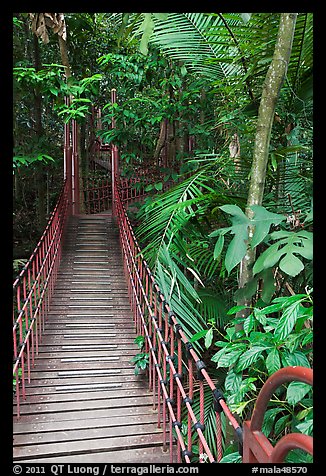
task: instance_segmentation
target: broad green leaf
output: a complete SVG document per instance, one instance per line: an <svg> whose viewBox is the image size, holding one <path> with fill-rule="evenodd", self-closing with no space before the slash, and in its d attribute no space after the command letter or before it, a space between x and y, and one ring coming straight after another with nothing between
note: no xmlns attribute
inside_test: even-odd
<svg viewBox="0 0 326 476"><path fill-rule="evenodd" d="M151 13L144 13L144 18L143 22L141 26L141 30L143 31L142 37L140 43L140 52L146 56L148 52L148 43L154 29L154 23L152 18Z"/></svg>
<svg viewBox="0 0 326 476"><path fill-rule="evenodd" d="M228 353L225 353L218 359L217 364L217 368L222 367L228 367L233 364L237 361L239 357L243 352L242 350L234 350Z"/></svg>
<svg viewBox="0 0 326 476"><path fill-rule="evenodd" d="M240 463L242 462L242 458L239 453L240 452L236 452L232 453L222 457L220 461L220 463Z"/></svg>
<svg viewBox="0 0 326 476"><path fill-rule="evenodd" d="M236 367L236 372L239 372L247 368L258 359L264 350L266 350L266 347L260 346L255 346L243 353L239 359L238 363Z"/></svg>
<svg viewBox="0 0 326 476"><path fill-rule="evenodd" d="M159 20L166 21L168 17L168 13L153 13L153 16Z"/></svg>
<svg viewBox="0 0 326 476"><path fill-rule="evenodd" d="M269 303L272 297L276 290L276 285L274 275L272 269L269 268L262 271L261 276L263 280L263 286L261 296L263 300L265 303ZM267 313L264 310L265 314Z"/></svg>
<svg viewBox="0 0 326 476"><path fill-rule="evenodd" d="M234 394L239 390L242 380L242 373L236 373L233 368L231 368L228 373L225 380L225 387L226 391L230 394Z"/></svg>
<svg viewBox="0 0 326 476"><path fill-rule="evenodd" d="M268 373L270 375L274 373L281 368L281 364L278 350L274 347L268 354L265 362Z"/></svg>
<svg viewBox="0 0 326 476"><path fill-rule="evenodd" d="M238 306L234 306L227 311L227 314L230 315L235 314L240 311L247 308L247 306L245 305L236 305Z"/></svg>
<svg viewBox="0 0 326 476"><path fill-rule="evenodd" d="M271 267L279 260L279 256L275 258L275 255L279 247L279 243L275 243L272 245L268 247L258 258L255 263L253 267L253 273L254 275L260 272L264 269L270 267ZM268 258L270 258L271 264L267 263Z"/></svg>
<svg viewBox="0 0 326 476"><path fill-rule="evenodd" d="M276 328L275 327L274 337L280 340L284 339L290 334L293 329L299 314L300 301L295 301L285 308L283 313Z"/></svg>
<svg viewBox="0 0 326 476"><path fill-rule="evenodd" d="M281 223L281 222L285 220L285 216L278 214L270 212L263 207L258 205L254 205L250 207L254 212L254 218L252 221L255 226L254 233L250 243L252 248L256 247L260 243L262 242L267 235L272 224L277 225Z"/></svg>
<svg viewBox="0 0 326 476"><path fill-rule="evenodd" d="M162 182L157 182L159 183L155 183L154 186L157 191L161 191L163 187L163 186Z"/></svg>
<svg viewBox="0 0 326 476"><path fill-rule="evenodd" d="M281 310L283 306L282 303L274 303L276 304L272 304L266 307L262 308L262 311L265 313L263 314L268 314L276 312Z"/></svg>
<svg viewBox="0 0 326 476"><path fill-rule="evenodd" d="M289 384L287 389L286 398L289 403L289 404L293 405L297 404L300 400L302 400L305 395L310 391L312 387L306 383L294 381Z"/></svg>
<svg viewBox="0 0 326 476"><path fill-rule="evenodd" d="M287 274L293 277L300 273L304 268L304 266L301 260L291 253L287 253L282 259L279 264L280 269L286 273Z"/></svg>
<svg viewBox="0 0 326 476"><path fill-rule="evenodd" d="M300 351L289 352L285 350L282 355L282 362L284 362L283 366L301 366L309 368L311 367L309 361L304 353Z"/></svg>
<svg viewBox="0 0 326 476"><path fill-rule="evenodd" d="M247 246L246 241L248 237L248 233L246 228L244 229L239 229L239 231L234 237L230 243L225 256L225 266L229 274L233 268L241 262L245 255L247 250Z"/></svg>
<svg viewBox="0 0 326 476"><path fill-rule="evenodd" d="M251 331L254 327L255 322L255 318L254 318L253 314L250 314L245 320L243 324L243 329L246 335L248 336Z"/></svg>
<svg viewBox="0 0 326 476"><path fill-rule="evenodd" d="M262 310L258 309L255 308L253 313L255 318L264 326L267 322L266 316Z"/></svg>

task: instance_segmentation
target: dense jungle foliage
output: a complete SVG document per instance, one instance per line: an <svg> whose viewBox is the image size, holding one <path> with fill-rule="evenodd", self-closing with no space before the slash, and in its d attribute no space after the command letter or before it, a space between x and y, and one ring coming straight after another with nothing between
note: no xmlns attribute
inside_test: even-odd
<svg viewBox="0 0 326 476"><path fill-rule="evenodd" d="M313 138L312 50L313 32L311 13L298 13L294 21L287 58L281 59L286 65L271 111L271 128L266 151L266 160L259 179L263 192L261 198L251 199L259 159L257 149L264 94L273 94L267 86L269 75L275 65L275 50L280 34L290 35L289 27L283 31L280 26L284 13L65 13L61 30L48 23L47 29L35 31L35 14L16 13L14 17L14 113L13 120L14 142L14 276L32 252L55 204L62 185L64 120L75 118L79 124L81 175L103 176L109 172L89 163L91 129L88 120L92 103L102 108L101 128L97 132L97 140L119 145L121 175L131 177L141 169L160 170L161 178L147 188L149 196L128 210L139 242L160 286L191 341L196 345L231 409L241 421L250 417L258 392L270 374L287 365L312 366L313 272L312 268L313 212L312 194L313 180L312 142ZM313 418L312 389L306 384L295 382L280 388L273 397L265 417L263 431L274 442L291 430L311 435ZM225 446L223 462L239 462L241 457L224 421ZM288 462L309 462L312 458L299 451L290 451ZM215 445L213 411L204 434ZM111 104L110 90L117 89L117 104ZM68 95L74 97L70 107L66 106L63 98ZM64 50L60 33L64 27L67 33ZM110 126L114 115L116 123L114 130Z"/></svg>

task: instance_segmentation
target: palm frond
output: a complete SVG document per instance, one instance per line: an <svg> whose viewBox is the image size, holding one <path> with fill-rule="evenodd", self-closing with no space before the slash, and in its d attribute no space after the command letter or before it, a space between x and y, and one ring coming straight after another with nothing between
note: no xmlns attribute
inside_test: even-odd
<svg viewBox="0 0 326 476"><path fill-rule="evenodd" d="M147 253L150 266L154 268L161 249L165 244L169 247L176 234L181 234L187 222L195 215L193 206L200 207L205 207L205 203L209 203L210 194L215 192L208 184L210 178L205 175L205 170L201 170L192 176L161 195L150 204L140 211L142 219L142 224L137 228L136 233L139 240L149 244L144 249L144 253Z"/></svg>
<svg viewBox="0 0 326 476"><path fill-rule="evenodd" d="M234 63L235 54L238 54L228 35L222 40L222 32L226 30L221 18L207 13L169 13L168 18L164 21L154 18L155 30L150 42L157 46L171 58L179 61L183 61L189 69L206 77L211 80L224 79L229 76L235 74L240 74L242 69L240 65ZM220 35L217 40L214 33L218 27ZM239 16L238 23L242 23Z"/></svg>

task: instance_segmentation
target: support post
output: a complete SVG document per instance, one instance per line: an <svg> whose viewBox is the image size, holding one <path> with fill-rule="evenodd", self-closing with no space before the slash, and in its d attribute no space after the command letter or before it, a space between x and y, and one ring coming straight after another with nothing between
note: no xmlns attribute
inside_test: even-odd
<svg viewBox="0 0 326 476"><path fill-rule="evenodd" d="M71 133L70 122L64 124L64 180L67 180L68 200L69 214L71 213L72 199L72 151L70 133ZM69 98L65 96L65 104L69 107Z"/></svg>
<svg viewBox="0 0 326 476"><path fill-rule="evenodd" d="M77 146L77 122L74 120L72 120L72 214L74 215L79 214L79 160Z"/></svg>
<svg viewBox="0 0 326 476"><path fill-rule="evenodd" d="M115 181L118 174L118 149L116 145L115 144L111 144L111 167L112 189L112 216L115 217L116 215L115 192L116 190L116 185ZM113 88L111 91L111 103L114 104L116 103L116 89ZM114 115L113 114L112 121L112 126L111 124L112 129L115 129L116 125L116 123Z"/></svg>

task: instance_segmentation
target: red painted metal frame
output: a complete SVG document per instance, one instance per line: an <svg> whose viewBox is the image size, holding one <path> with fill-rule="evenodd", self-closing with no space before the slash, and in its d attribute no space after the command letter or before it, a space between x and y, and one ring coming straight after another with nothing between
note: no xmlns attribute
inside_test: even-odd
<svg viewBox="0 0 326 476"><path fill-rule="evenodd" d="M61 249L64 230L67 217L71 212L69 182L66 180L56 205L42 236L28 261L16 279L13 284L14 299L13 320L13 356L14 360L13 371L13 377L16 382L15 389L15 396L17 407L17 417L20 417L20 400L26 398L26 381L30 382L30 376L31 366L34 366L35 356L38 352L38 347L41 340L45 322L54 288L61 256Z"/></svg>
<svg viewBox="0 0 326 476"><path fill-rule="evenodd" d="M298 366L282 368L273 374L265 383L262 388L257 399L251 420L244 422L243 428L244 432L243 437L243 463L282 463L288 452L293 449L301 449L313 455L313 437L299 433L291 433L281 438L274 448L261 430L267 405L272 395L278 387L285 383L293 381L303 382L312 385L313 383L313 373L312 369Z"/></svg>

